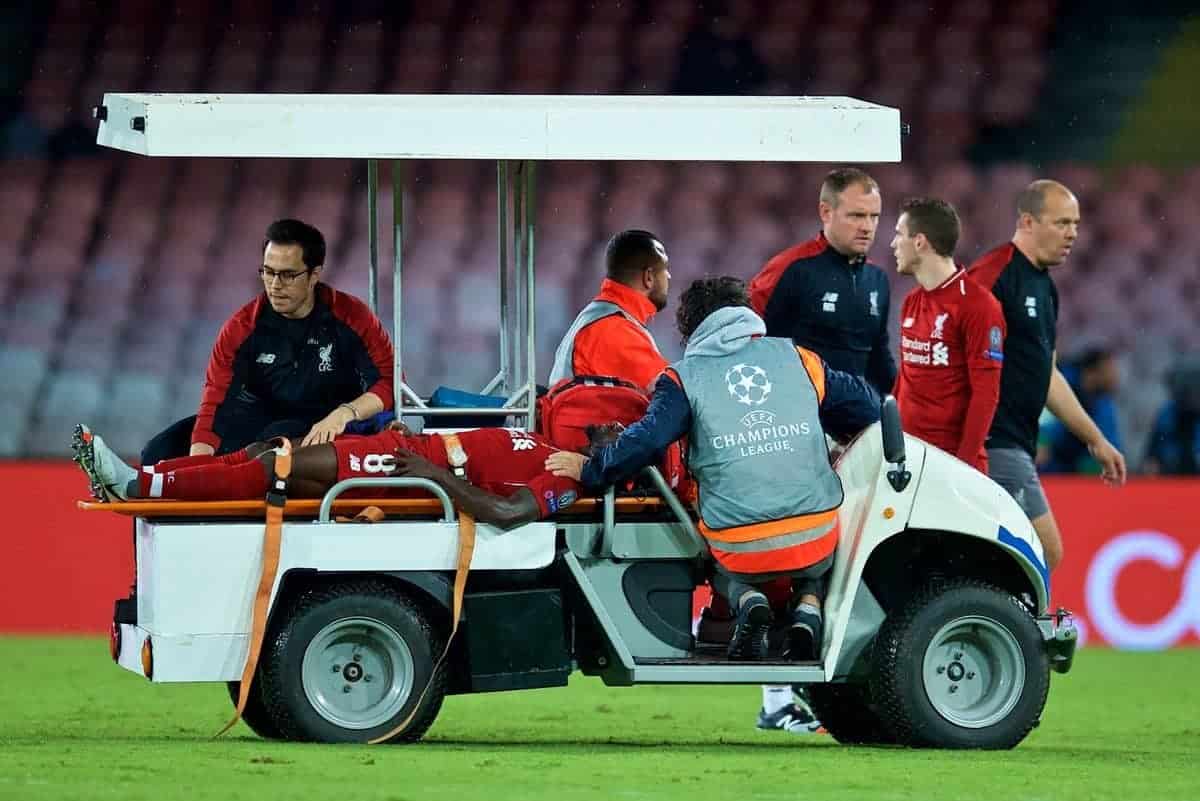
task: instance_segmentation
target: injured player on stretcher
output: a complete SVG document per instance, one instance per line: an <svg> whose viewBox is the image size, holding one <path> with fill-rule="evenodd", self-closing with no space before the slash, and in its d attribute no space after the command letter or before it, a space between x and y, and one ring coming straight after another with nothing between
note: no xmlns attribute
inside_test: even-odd
<svg viewBox="0 0 1200 801"><path fill-rule="evenodd" d="M488 428L459 432L455 437L432 434L414 435L403 427L369 436L344 436L333 442L297 448L293 453L287 495L298 498L320 498L337 482L351 478L378 477L410 477L430 479L445 489L457 508L473 515L478 521L507 529L547 517L572 504L579 495L579 484L571 478L554 475L543 467L548 456L560 450L540 434L509 428ZM98 435L82 425L76 427L72 445L76 460L88 476L93 494L101 502L156 498L190 501L255 499L265 497L274 474L275 448L269 443L255 443L238 452L220 456L187 456L137 468L124 463ZM355 490L354 497L396 497L428 495L419 489L381 487Z"/></svg>

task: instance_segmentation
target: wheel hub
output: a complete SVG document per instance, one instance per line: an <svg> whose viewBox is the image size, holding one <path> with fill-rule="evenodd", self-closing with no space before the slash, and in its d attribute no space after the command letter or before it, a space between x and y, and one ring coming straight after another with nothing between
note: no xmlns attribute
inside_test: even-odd
<svg viewBox="0 0 1200 801"><path fill-rule="evenodd" d="M413 692L415 663L412 651L402 635L384 622L372 618L357 617L336 620L323 627L311 640L305 650L301 666L301 680L306 699L321 717L339 727L352 730L365 730L380 726L391 720L401 711Z"/></svg>
<svg viewBox="0 0 1200 801"><path fill-rule="evenodd" d="M1019 702L1025 686L1025 662L1021 647L1013 633L998 621L980 616L966 616L949 621L933 635L925 652L922 677L927 698L937 713L950 722L965 728L984 728L1002 721Z"/></svg>

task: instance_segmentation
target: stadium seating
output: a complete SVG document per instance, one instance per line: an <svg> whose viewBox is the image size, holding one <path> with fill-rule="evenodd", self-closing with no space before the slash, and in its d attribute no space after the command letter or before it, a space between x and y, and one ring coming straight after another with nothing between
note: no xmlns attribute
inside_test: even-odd
<svg viewBox="0 0 1200 801"><path fill-rule="evenodd" d="M62 455L70 422L85 416L117 434L113 440L130 452L166 422L193 412L212 341L221 323L256 291L256 263L263 229L273 217L296 216L318 225L331 242L325 275L334 285L366 297L365 171L360 163L144 159L109 151L0 160L0 300L0 369L6 377L0 416L0 455ZM291 16L270 2L192 3L180 12L145 0L119 0L104 17L82 0L59 0L24 92L26 115L49 134L90 123L89 112L104 90L665 92L677 83L680 53L696 23L694 2L568 4L547 0L418 4L406 21L380 23L374 14L316 3ZM914 128L902 164L877 166L886 207L873 256L886 266L897 201L913 192L943 196L957 205L967 225L959 257L965 262L1012 234L1014 192L1035 176L1026 164L975 167L962 158L983 129L1014 127L1028 118L1047 71L1044 55L1054 3L925 2L822 5L806 0L730 3L731 28L748 37L767 77L759 92L850 94L900 106ZM644 227L661 233L671 254L676 288L707 272L751 276L769 255L816 232L815 191L826 165L575 163L544 167L539 188L538 352L543 376L559 334L599 284L603 240L621 227ZM1084 205L1084 234L1070 264L1057 274L1062 295L1061 353L1101 341L1126 354L1126 435L1136 448L1162 396L1159 376L1175 351L1196 347L1200 279L1200 170L1173 177L1143 166L1108 175L1084 163L1046 169L1076 189ZM442 382L477 389L496 372L495 177L489 164L423 163L410 166L405 199L405 372L423 392ZM391 324L390 177L381 169L381 317ZM653 326L668 356L680 353L669 310ZM893 279L893 315L910 284Z"/></svg>

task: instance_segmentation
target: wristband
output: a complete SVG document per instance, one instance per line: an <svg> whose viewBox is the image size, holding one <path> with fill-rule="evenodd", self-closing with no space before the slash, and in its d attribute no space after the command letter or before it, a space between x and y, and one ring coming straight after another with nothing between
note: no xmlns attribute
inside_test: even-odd
<svg viewBox="0 0 1200 801"><path fill-rule="evenodd" d="M344 407L351 411L353 420L356 421L359 419L356 409L352 405L348 403L340 403L338 407Z"/></svg>

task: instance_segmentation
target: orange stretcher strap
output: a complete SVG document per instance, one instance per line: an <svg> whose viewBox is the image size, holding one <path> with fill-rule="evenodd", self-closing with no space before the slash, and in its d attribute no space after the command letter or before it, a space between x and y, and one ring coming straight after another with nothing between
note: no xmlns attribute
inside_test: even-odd
<svg viewBox="0 0 1200 801"><path fill-rule="evenodd" d="M266 518L263 542L263 554L259 585L254 602L247 656L241 677L238 700L233 718L214 736L218 737L233 727L243 714L255 674L264 638L271 591L278 571L282 536L283 510L286 503L287 480L291 472L292 454L290 442L285 438L275 452L274 475L266 497Z"/></svg>
<svg viewBox="0 0 1200 801"><path fill-rule="evenodd" d="M385 734L369 741L372 745L385 742L403 731L417 714L428 690L449 653L460 623L466 582L469 572L476 540L476 522L473 516L459 509L458 518L459 545L453 591L452 614L452 626L443 651L435 663L426 684L409 714L402 722ZM442 435L448 457L454 449L463 454L459 437L455 434Z"/></svg>

